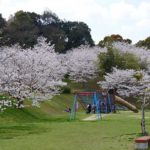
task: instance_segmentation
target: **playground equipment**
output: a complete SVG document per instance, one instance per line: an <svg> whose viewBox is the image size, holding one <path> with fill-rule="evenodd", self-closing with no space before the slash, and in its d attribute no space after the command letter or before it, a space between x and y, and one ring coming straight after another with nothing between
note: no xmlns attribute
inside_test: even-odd
<svg viewBox="0 0 150 150"><path fill-rule="evenodd" d="M76 110L77 102L79 102L84 109L87 110L87 106L90 105L91 105L91 112L92 110L96 115L97 119L100 119L101 118L101 114L102 112L107 113L115 111L115 107L112 96L111 94L107 93L104 91L102 92L99 91L95 92L81 92L75 93L74 98L74 102L72 107L70 116L70 120L75 120L76 116ZM86 113L90 113L90 111L88 112Z"/></svg>
<svg viewBox="0 0 150 150"><path fill-rule="evenodd" d="M115 103L118 104L119 104L126 107L130 110L136 113L138 113L138 110L135 106L124 100L118 96L115 95Z"/></svg>
<svg viewBox="0 0 150 150"><path fill-rule="evenodd" d="M89 113L93 111L96 115L97 119L101 119L101 113L111 113L116 111L115 108L116 108L115 105L118 104L119 104L126 107L130 110L131 110L136 113L138 112L138 110L135 106L124 100L118 96L114 95L114 93L110 93L105 90L101 90L103 91L86 92L76 92L74 96L74 102L71 111L70 116L70 120L75 120L76 116L76 112L78 103L79 102L82 107L86 110L87 110L87 113Z"/></svg>

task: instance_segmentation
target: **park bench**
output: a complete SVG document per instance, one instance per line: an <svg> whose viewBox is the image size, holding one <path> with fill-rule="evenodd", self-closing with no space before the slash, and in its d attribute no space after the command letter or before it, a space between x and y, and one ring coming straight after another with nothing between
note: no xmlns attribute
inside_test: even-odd
<svg viewBox="0 0 150 150"><path fill-rule="evenodd" d="M135 141L135 149L143 150L148 149L148 147L150 144L150 136L141 136L143 137L136 138Z"/></svg>

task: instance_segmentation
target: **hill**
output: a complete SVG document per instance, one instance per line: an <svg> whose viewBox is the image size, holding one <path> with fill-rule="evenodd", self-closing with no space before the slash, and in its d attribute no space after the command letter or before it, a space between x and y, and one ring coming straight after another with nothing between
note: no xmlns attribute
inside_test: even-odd
<svg viewBox="0 0 150 150"><path fill-rule="evenodd" d="M64 118L66 119L70 118L69 117L67 113L64 111L66 108L67 107L71 107L73 102L73 95L69 94L62 94L56 96L52 99L48 101L45 101L41 103L40 107L32 107L30 102L26 101L25 104L25 108L20 109L10 108L9 108L3 112L1 112L0 116L0 120L1 124L5 123L14 122L32 122L37 121L35 122L44 121L50 121L57 118L62 118L65 116L69 118Z"/></svg>

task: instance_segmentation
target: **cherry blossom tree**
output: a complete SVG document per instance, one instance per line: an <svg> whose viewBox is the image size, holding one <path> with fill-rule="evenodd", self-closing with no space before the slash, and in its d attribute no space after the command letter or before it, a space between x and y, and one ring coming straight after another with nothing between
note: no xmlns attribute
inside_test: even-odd
<svg viewBox="0 0 150 150"><path fill-rule="evenodd" d="M139 98L142 102L141 108L142 112L142 116L141 123L142 132L145 136L147 133L145 127L145 108L148 104L149 98L149 93L147 92L150 87L150 75L144 71L126 70L120 70L116 68L113 68L113 72L111 73L107 73L105 76L105 81L102 81L98 82L103 88L107 88L107 89L111 88L115 88L119 89L117 91L120 95L128 97L131 96Z"/></svg>
<svg viewBox="0 0 150 150"><path fill-rule="evenodd" d="M102 85L103 88L108 88L106 89L115 88L119 89L117 91L120 95L128 97L131 96L136 96L143 95L144 89L149 88L150 84L150 76L144 71L137 71L128 69L126 70L122 70L115 68L113 68L113 72L112 73L108 73L103 77L105 77L105 81L101 81L97 83L101 85ZM141 80L137 79L138 77L138 75L142 75L142 79Z"/></svg>
<svg viewBox="0 0 150 150"><path fill-rule="evenodd" d="M42 37L38 39L38 44L33 47L35 48L26 49L22 49L18 46L17 45L12 47L5 47L1 48L0 53L0 57L2 61L0 61L0 92L8 94L12 97L16 98L18 101L18 107L20 107L23 100L27 98L31 99L33 103L33 104L37 104L38 102L42 100L49 99L54 95L60 93L60 86L66 85L65 84L62 80L66 72L61 65L61 61L59 58L57 53L55 53L53 46L50 46L50 43L46 43L44 37L43 39Z"/></svg>
<svg viewBox="0 0 150 150"><path fill-rule="evenodd" d="M86 82L88 78L89 79L95 78L99 70L98 69L97 60L98 62L98 56L100 53L101 52L105 52L106 50L107 49L97 47L81 46L81 47L73 49L67 52L65 56L64 54L64 59L67 61L64 61L64 66L67 66L67 70L68 74L69 75L71 80L73 80L77 82Z"/></svg>

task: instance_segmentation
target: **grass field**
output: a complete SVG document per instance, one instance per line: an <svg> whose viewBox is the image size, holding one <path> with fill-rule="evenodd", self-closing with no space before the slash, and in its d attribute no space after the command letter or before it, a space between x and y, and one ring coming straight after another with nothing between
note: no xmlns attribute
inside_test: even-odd
<svg viewBox="0 0 150 150"><path fill-rule="evenodd" d="M29 107L21 110L17 109L10 109L0 114L0 150L134 150L134 139L140 135L140 113L136 114L132 112L126 111L122 111L115 114L109 114L105 116L99 121L82 121L83 118L88 117L85 113L81 111L77 113L77 121L69 121L69 114L63 111L66 106L72 104L72 95L67 95L63 95L57 96L51 101L42 103L41 108L33 108ZM150 118L148 118L150 114L148 111L146 114L146 124L149 132L150 130Z"/></svg>

